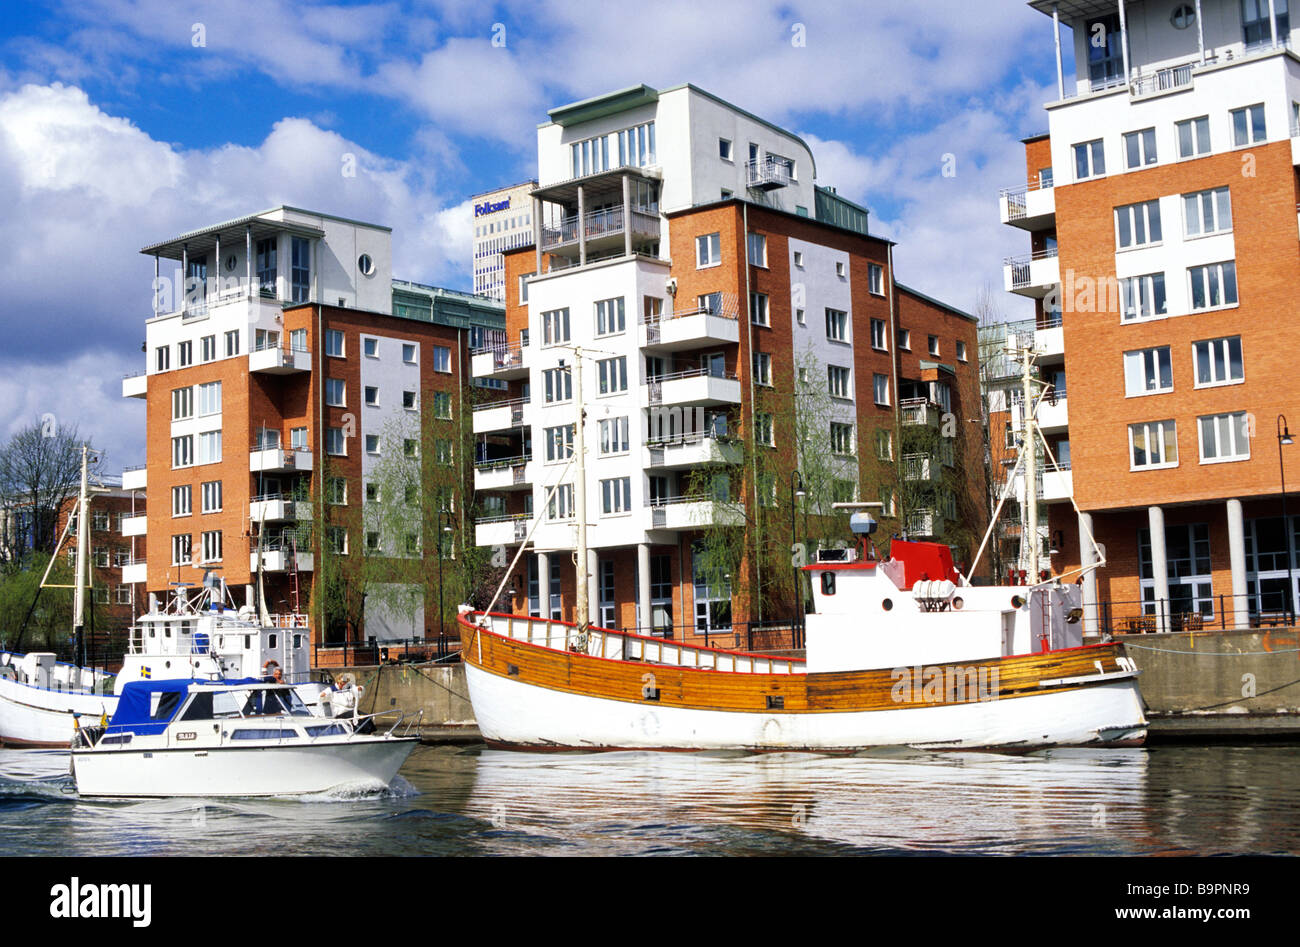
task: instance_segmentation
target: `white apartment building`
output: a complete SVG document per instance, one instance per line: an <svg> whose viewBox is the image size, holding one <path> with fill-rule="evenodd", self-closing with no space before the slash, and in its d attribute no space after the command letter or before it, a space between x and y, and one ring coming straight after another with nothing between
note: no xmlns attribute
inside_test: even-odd
<svg viewBox="0 0 1300 947"><path fill-rule="evenodd" d="M471 197L474 228L472 274L475 294L489 297L499 302L504 301L504 252L528 244L532 238L533 215L531 193L538 183L532 180Z"/></svg>

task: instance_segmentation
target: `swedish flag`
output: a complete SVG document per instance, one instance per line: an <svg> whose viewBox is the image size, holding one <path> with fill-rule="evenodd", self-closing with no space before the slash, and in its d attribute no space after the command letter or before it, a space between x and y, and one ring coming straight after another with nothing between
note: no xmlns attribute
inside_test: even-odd
<svg viewBox="0 0 1300 947"><path fill-rule="evenodd" d="M141 675L143 679L151 679L151 668L147 666L142 666L141 671Z"/></svg>

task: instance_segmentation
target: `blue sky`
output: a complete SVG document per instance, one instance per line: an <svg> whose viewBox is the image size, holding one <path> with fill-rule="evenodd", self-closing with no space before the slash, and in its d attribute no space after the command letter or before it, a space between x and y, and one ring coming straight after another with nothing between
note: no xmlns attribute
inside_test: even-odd
<svg viewBox="0 0 1300 947"><path fill-rule="evenodd" d="M283 0L76 0L42 3L0 2L0 438L46 413L80 428L108 451L109 470L144 461L144 403L120 397L120 376L139 369L153 265L137 249L180 232L284 202L393 226L396 276L463 289L470 287L470 195L535 176L535 127L553 106L642 82L661 88L689 81L802 135L814 150L819 181L870 208L873 231L895 239L899 280L972 310L986 285L1007 317L1027 315L1024 302L1001 292L1001 259L1028 249L1025 236L998 223L997 188L1024 182L1023 135L1046 129L1043 103L1056 96L1051 22L1019 0L837 3L677 2L629 4L545 1L483 3L455 0L320 3ZM355 179L339 173L348 154L358 161ZM941 175L946 155L954 156L955 176Z"/></svg>

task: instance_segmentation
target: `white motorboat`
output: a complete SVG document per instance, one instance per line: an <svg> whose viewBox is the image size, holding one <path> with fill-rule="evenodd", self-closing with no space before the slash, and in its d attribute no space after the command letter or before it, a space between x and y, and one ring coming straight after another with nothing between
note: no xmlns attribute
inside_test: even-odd
<svg viewBox="0 0 1300 947"><path fill-rule="evenodd" d="M125 684L116 710L105 726L80 727L71 749L71 768L78 792L84 796L121 797L210 797L296 795L341 791L374 791L389 786L419 739L410 735L418 725L420 716L400 715L382 734L376 726L377 715L326 717L311 711L292 686L263 683L256 679L217 681L183 680L139 680Z"/></svg>

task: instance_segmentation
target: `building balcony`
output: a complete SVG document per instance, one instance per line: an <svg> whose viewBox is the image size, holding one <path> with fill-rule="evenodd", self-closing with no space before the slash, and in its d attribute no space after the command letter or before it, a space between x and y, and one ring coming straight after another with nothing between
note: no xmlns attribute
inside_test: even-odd
<svg viewBox="0 0 1300 947"><path fill-rule="evenodd" d="M1050 182L1044 186L1041 181L1017 187L1002 189L999 199L1001 222L1030 232L1055 229L1055 191Z"/></svg>
<svg viewBox="0 0 1300 947"><path fill-rule="evenodd" d="M1039 496L1046 503L1068 502L1073 495L1072 482L1072 472L1068 463L1047 469L1041 472L1039 487Z"/></svg>
<svg viewBox="0 0 1300 947"><path fill-rule="evenodd" d="M528 400L523 398L506 401L496 401L474 406L472 414L472 428L474 434L482 434L528 426L530 412Z"/></svg>
<svg viewBox="0 0 1300 947"><path fill-rule="evenodd" d="M1043 298L1060 282L1060 269L1057 249L1053 248L1024 256L1004 259L1004 282L1006 291L1033 298Z"/></svg>
<svg viewBox="0 0 1300 947"><path fill-rule="evenodd" d="M147 566L145 560L139 560L124 564L121 568L121 580L123 584L141 584L147 582Z"/></svg>
<svg viewBox="0 0 1300 947"><path fill-rule="evenodd" d="M671 374L659 376L646 383L648 403L652 405L689 404L703 406L716 406L741 403L741 384L735 376L710 374L706 369L694 369Z"/></svg>
<svg viewBox="0 0 1300 947"><path fill-rule="evenodd" d="M532 524L531 514L501 514L494 516L481 517L475 523L475 541L478 546L486 546L509 545L519 543L525 539Z"/></svg>
<svg viewBox="0 0 1300 947"><path fill-rule="evenodd" d="M529 347L516 343L502 343L472 352L471 359L471 371L473 376L503 380L527 378L529 372L527 362Z"/></svg>
<svg viewBox="0 0 1300 947"><path fill-rule="evenodd" d="M528 466L532 459L530 454L514 457L475 462L474 485L476 490L522 490L532 488L532 476Z"/></svg>
<svg viewBox="0 0 1300 947"><path fill-rule="evenodd" d="M311 519L311 503L283 494L269 494L254 498L250 503L249 520L255 522L290 521Z"/></svg>
<svg viewBox="0 0 1300 947"><path fill-rule="evenodd" d="M147 534L147 515L139 515L137 516L123 517L122 521L121 532L124 537L143 536Z"/></svg>
<svg viewBox="0 0 1300 947"><path fill-rule="evenodd" d="M1061 313L1046 314L1037 320L1034 337L1035 347L1039 354L1039 360L1041 364L1055 363L1063 360L1064 354L1064 345Z"/></svg>
<svg viewBox="0 0 1300 947"><path fill-rule="evenodd" d="M916 510L909 513L907 520L907 531L909 538L914 539L926 537L934 537L942 535L944 522L943 516L935 510Z"/></svg>
<svg viewBox="0 0 1300 947"><path fill-rule="evenodd" d="M124 469L122 475L122 490L145 490L147 482L147 468L144 464Z"/></svg>
<svg viewBox="0 0 1300 947"><path fill-rule="evenodd" d="M697 495L665 498L651 501L651 505L645 512L647 530L691 530L716 526L738 526L744 524L744 516L737 504L730 501L721 501L710 495Z"/></svg>
<svg viewBox="0 0 1300 947"><path fill-rule="evenodd" d="M794 181L790 167L787 163L773 160L769 157L750 161L746 163L746 183L748 187L768 191L791 185Z"/></svg>
<svg viewBox="0 0 1300 947"><path fill-rule="evenodd" d="M909 426L913 425L937 427L943 413L938 405L923 398L902 399L899 405L900 410L901 424Z"/></svg>
<svg viewBox="0 0 1300 947"><path fill-rule="evenodd" d="M1059 388L1056 392L1054 400L1050 394L1039 402L1037 413L1038 426L1044 434L1056 434L1065 433L1068 428L1068 402L1064 388Z"/></svg>
<svg viewBox="0 0 1300 947"><path fill-rule="evenodd" d="M295 566L298 572L314 572L314 555L308 552L295 552L286 544L277 539L268 544L264 544L261 552L263 572L290 572ZM250 572L257 573L259 554L256 547L256 540L250 540Z"/></svg>
<svg viewBox="0 0 1300 947"><path fill-rule="evenodd" d="M250 450L250 472L277 473L308 472L312 470L313 457L311 451L303 449L265 448L255 443Z"/></svg>
<svg viewBox="0 0 1300 947"><path fill-rule="evenodd" d="M249 372L261 372L271 374L289 374L301 372L309 372L311 368L311 354L305 350L285 348L277 344L268 344L249 352Z"/></svg>
<svg viewBox="0 0 1300 947"><path fill-rule="evenodd" d="M124 377L122 383L122 397L147 398L147 373L142 371Z"/></svg>
<svg viewBox="0 0 1300 947"><path fill-rule="evenodd" d="M734 294L723 294L720 303L713 307L702 307L641 318L639 344L644 348L668 351L688 350L708 346L739 343L738 305Z"/></svg>
<svg viewBox="0 0 1300 947"><path fill-rule="evenodd" d="M543 252L566 256L580 254L580 244L585 237L586 253L591 255L626 247L626 231L630 228L633 244L660 240L660 219L657 207L633 206L628 210L627 221L622 205L608 208L586 212L581 218L575 213L541 229L541 248Z"/></svg>
<svg viewBox="0 0 1300 947"><path fill-rule="evenodd" d="M709 434L703 434L648 441L645 447L643 465L648 468L661 469L687 469L703 465L718 464L739 464L743 453L738 443Z"/></svg>
<svg viewBox="0 0 1300 947"><path fill-rule="evenodd" d="M941 466L931 455L918 453L916 454L906 454L902 456L904 480L911 482L929 482L939 478Z"/></svg>

